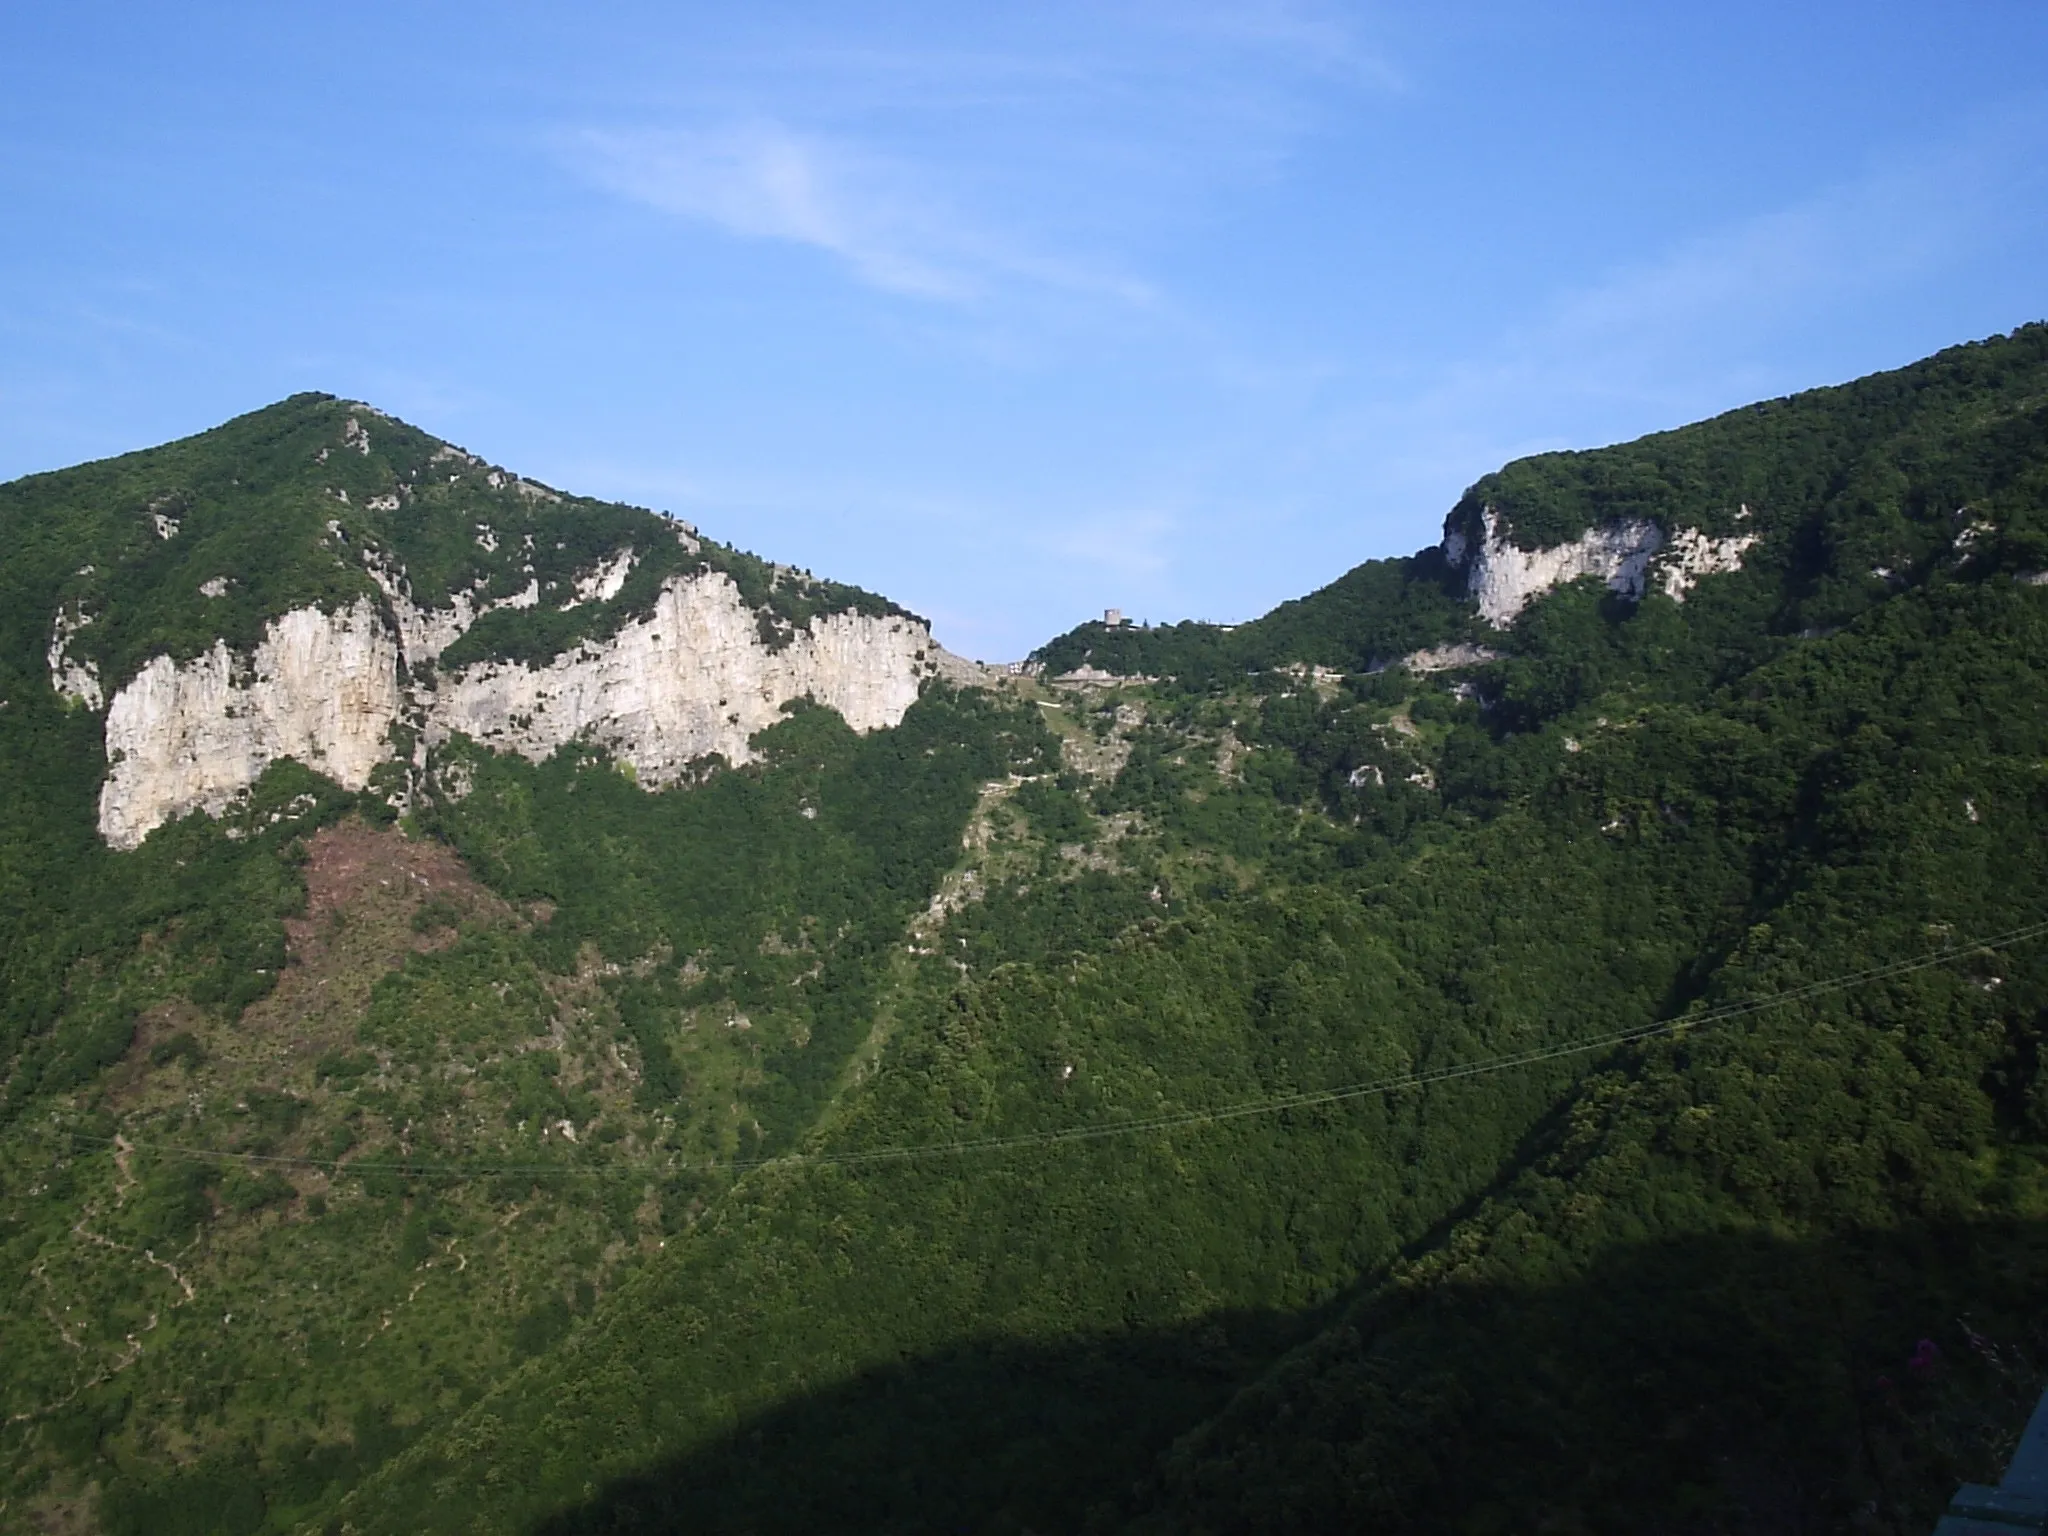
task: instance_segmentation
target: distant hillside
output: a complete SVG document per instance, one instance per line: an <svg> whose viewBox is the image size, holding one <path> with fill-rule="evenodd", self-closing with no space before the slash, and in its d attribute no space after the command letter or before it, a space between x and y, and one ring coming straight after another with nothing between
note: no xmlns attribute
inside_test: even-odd
<svg viewBox="0 0 2048 1536"><path fill-rule="evenodd" d="M1517 603L1577 575L1594 574L1631 596L1688 596L1705 577L1731 566L1750 572L1746 580L1710 582L1713 608L1726 608L1740 589L1740 611L1724 626L1733 645L1844 623L1942 559L1971 518L1997 540L1975 556L2002 570L2048 569L2048 538L2031 491L2036 452L2030 409L2039 400L2048 326L2031 325L2001 339L1951 349L1907 368L1752 406L1615 448L1541 455L1518 461L1476 483L1446 518L1444 545L1404 558L1366 562L1325 588L1234 629L1188 622L1149 629L1083 624L1033 653L1052 675L1086 665L1122 675L1172 676L1199 688L1296 662L1362 672L1416 651L1465 640L1517 649L1516 631L1486 621L1482 593ZM1599 549L1600 535L1627 529L1620 545Z"/></svg>

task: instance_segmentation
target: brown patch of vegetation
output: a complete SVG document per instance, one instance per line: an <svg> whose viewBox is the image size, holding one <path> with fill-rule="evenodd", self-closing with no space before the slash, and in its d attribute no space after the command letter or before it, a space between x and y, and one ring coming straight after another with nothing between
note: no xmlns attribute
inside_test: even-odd
<svg viewBox="0 0 2048 1536"><path fill-rule="evenodd" d="M319 831L308 845L308 858L304 871L309 899L305 916L287 921L295 962L320 943L320 927L338 911L409 900L414 906L433 895L452 900L465 911L488 906L494 917L509 910L476 881L454 851L437 842L408 839L394 827L374 827L353 819Z"/></svg>
<svg viewBox="0 0 2048 1536"><path fill-rule="evenodd" d="M511 908L477 882L453 850L435 842L408 839L396 829L352 820L321 830L308 844L305 915L286 920L289 962L271 993L246 1009L236 1033L247 1043L271 1042L278 1055L304 1060L352 1040L375 982L414 952L444 947L456 940L456 922L512 920Z"/></svg>

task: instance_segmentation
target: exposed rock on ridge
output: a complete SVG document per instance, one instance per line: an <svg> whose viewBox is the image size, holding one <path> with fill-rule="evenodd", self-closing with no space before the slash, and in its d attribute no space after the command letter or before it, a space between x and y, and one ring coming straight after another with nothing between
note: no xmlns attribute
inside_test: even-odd
<svg viewBox="0 0 2048 1536"><path fill-rule="evenodd" d="M69 643L72 637L92 622L92 616L74 602L59 609L54 620L46 657L53 689L70 700L96 710L104 705L104 697L97 666L93 661L73 658L69 653Z"/></svg>
<svg viewBox="0 0 2048 1536"><path fill-rule="evenodd" d="M271 622L252 657L239 658L222 642L183 666L160 654L115 695L106 715L105 740L109 769L99 801L99 832L113 847L133 848L158 824L197 809L216 815L253 784L271 761L293 757L353 790L366 788L374 767L390 753L389 734L401 711L397 642L381 611L366 597L331 615L314 608L295 610Z"/></svg>
<svg viewBox="0 0 2048 1536"><path fill-rule="evenodd" d="M1395 661L1391 665L1421 675L1443 671L1466 669L1502 659L1503 654L1490 648L1461 642L1416 650Z"/></svg>
<svg viewBox="0 0 2048 1536"><path fill-rule="evenodd" d="M1448 528L1441 547L1448 564L1466 574L1466 590L1484 619L1495 628L1507 628L1528 604L1554 587L1593 574L1611 590L1631 600L1639 600L1647 591L1654 564L1664 593L1681 603L1701 577L1740 569L1744 552L1759 542L1760 534L1746 533L1715 540L1698 529L1682 528L1668 538L1657 522L1644 518L1616 519L1586 530L1574 541L1531 550L1513 544L1497 511L1489 505L1480 514L1480 537L1475 544L1461 527ZM1750 514L1746 506L1736 515L1746 519Z"/></svg>
<svg viewBox="0 0 2048 1536"><path fill-rule="evenodd" d="M1675 601L1683 601L1686 593L1704 576L1740 569L1742 555L1759 541L1760 534L1747 533L1716 540L1695 529L1681 529L1671 540L1669 555L1660 573L1664 592ZM1748 514L1746 506L1740 516Z"/></svg>
<svg viewBox="0 0 2048 1536"><path fill-rule="evenodd" d="M690 761L716 752L735 764L750 760L749 736L778 719L785 703L801 696L835 709L859 732L896 725L929 677L955 670L924 624L901 615L823 614L773 650L731 579L718 571L669 579L650 614L533 669L514 662L484 662L437 680L412 668L439 655L475 621L481 606L461 594L450 609L424 609L413 603L402 570L370 562L389 607L366 597L335 613L299 608L271 622L252 657L239 657L223 643L187 664L157 655L112 700L105 727L109 772L100 797L99 831L113 847L133 848L156 826L197 809L218 815L278 758L293 757L354 790L366 788L377 766L398 756L394 725L418 722L430 747L458 734L538 760L576 738L599 742L633 765L642 784L671 782Z"/></svg>
<svg viewBox="0 0 2048 1536"><path fill-rule="evenodd" d="M1468 594L1476 603L1483 618L1496 628L1507 627L1532 600L1554 587L1588 575L1598 576L1610 589L1631 598L1640 598L1645 589L1650 561L1665 545L1663 531L1649 519L1622 519L1590 529L1572 542L1535 550L1522 550L1509 539L1498 513L1490 506L1481 513L1481 538L1474 548L1460 531L1447 533L1442 548L1452 567L1466 569Z"/></svg>
<svg viewBox="0 0 2048 1536"><path fill-rule="evenodd" d="M477 664L446 680L426 703L430 742L458 733L538 761L569 740L587 737L633 763L642 783L671 782L690 761L716 752L735 764L749 759L748 737L777 720L786 701L804 696L838 711L857 732L896 725L938 665L928 628L907 618L833 614L817 617L778 651L763 645L756 616L727 575L710 573L665 583L653 611L600 644L587 643L535 669L508 661Z"/></svg>
<svg viewBox="0 0 2048 1536"><path fill-rule="evenodd" d="M363 564L388 601L397 626L400 646L408 666L435 660L485 614L500 609L536 607L540 597L536 580L510 597L494 601L479 599L476 591L455 591L447 608L425 606L414 602L411 586L404 570L375 550L365 552Z"/></svg>

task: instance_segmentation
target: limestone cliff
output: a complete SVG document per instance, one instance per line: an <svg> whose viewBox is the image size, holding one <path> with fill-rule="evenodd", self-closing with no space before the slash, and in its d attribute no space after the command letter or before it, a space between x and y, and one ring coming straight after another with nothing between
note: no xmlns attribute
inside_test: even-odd
<svg viewBox="0 0 2048 1536"><path fill-rule="evenodd" d="M1510 624L1527 604L1554 587L1591 574L1598 577L1611 589L1633 599L1644 593L1650 560L1664 547L1664 535L1656 523L1646 519L1622 519L1586 530L1577 540L1545 548L1523 549L1513 543L1495 510L1489 506L1481 513L1481 537L1472 542L1461 532L1447 532L1443 551L1453 567L1466 570L1468 593L1487 622L1497 628Z"/></svg>
<svg viewBox="0 0 2048 1536"><path fill-rule="evenodd" d="M902 615L820 614L772 647L732 579L717 571L668 579L649 614L537 666L492 661L441 674L412 664L439 656L476 618L480 607L464 593L447 609L422 609L412 602L401 571L374 565L389 599L381 605L364 598L337 612L297 609L272 622L252 656L239 656L222 643L183 665L159 654L114 695L105 720L109 771L100 799L100 831L113 847L134 848L156 825L195 810L218 814L278 759L292 757L359 791L377 766L396 759L400 723L423 725L427 751L458 734L538 761L572 740L590 740L615 752L650 787L673 781L689 762L716 753L735 765L750 760L749 736L780 719L784 704L801 696L837 710L857 732L894 726L947 659L923 622ZM605 580L625 563L613 556Z"/></svg>
<svg viewBox="0 0 2048 1536"><path fill-rule="evenodd" d="M1759 542L1759 535L1747 532L1716 540L1697 529L1681 528L1671 535L1649 518L1617 518L1585 530L1574 540L1528 550L1515 544L1495 507L1481 509L1476 539L1453 517L1440 546L1450 567L1465 574L1467 593L1487 623L1498 629L1510 625L1528 604L1555 587L1589 575L1598 577L1609 589L1632 601L1644 597L1654 569L1665 594L1680 602L1702 577L1740 569L1744 553ZM1750 511L1745 506L1736 516L1747 520Z"/></svg>
<svg viewBox="0 0 2048 1536"><path fill-rule="evenodd" d="M401 713L397 641L385 616L367 598L331 615L309 607L274 619L251 657L237 656L222 642L185 665L159 654L115 694L107 710L105 733L108 772L99 801L100 832L113 847L132 848L162 822L195 810L218 814L275 760L292 757L356 791L367 787L373 768L390 753L390 729Z"/></svg>
<svg viewBox="0 0 2048 1536"><path fill-rule="evenodd" d="M748 737L779 719L784 704L798 696L834 708L859 732L898 724L925 680L938 672L937 647L923 623L902 616L822 615L776 650L764 643L757 617L728 577L713 573L666 582L652 611L601 643L587 643L536 668L513 662L480 663L443 680L425 701L430 743L459 732L484 744L540 760L571 739L592 739L633 764L643 784L671 782L689 761L716 753L736 764L749 760Z"/></svg>

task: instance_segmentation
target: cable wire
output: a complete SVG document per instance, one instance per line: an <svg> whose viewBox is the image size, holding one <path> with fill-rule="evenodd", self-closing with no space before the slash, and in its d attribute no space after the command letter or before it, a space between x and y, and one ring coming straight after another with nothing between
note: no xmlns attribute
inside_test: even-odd
<svg viewBox="0 0 2048 1536"><path fill-rule="evenodd" d="M1222 1123L1257 1116L1395 1094L1688 1033L1851 988L1947 964L1967 956L2005 949L2048 935L2048 920L1981 940L1955 944L1915 957L1844 974L1780 991L1577 1041L1328 1088L1302 1091L1222 1106L1035 1132L912 1145L827 1152L793 1152L770 1157L649 1166L574 1167L548 1164L429 1164L409 1160L377 1162L237 1152L58 1130L54 1133L80 1143L124 1146L130 1150L214 1162L298 1168L357 1176L386 1173L409 1178L451 1177L463 1180L522 1175L537 1178L637 1178L688 1172L745 1172L767 1167L849 1167L1088 1141Z"/></svg>

